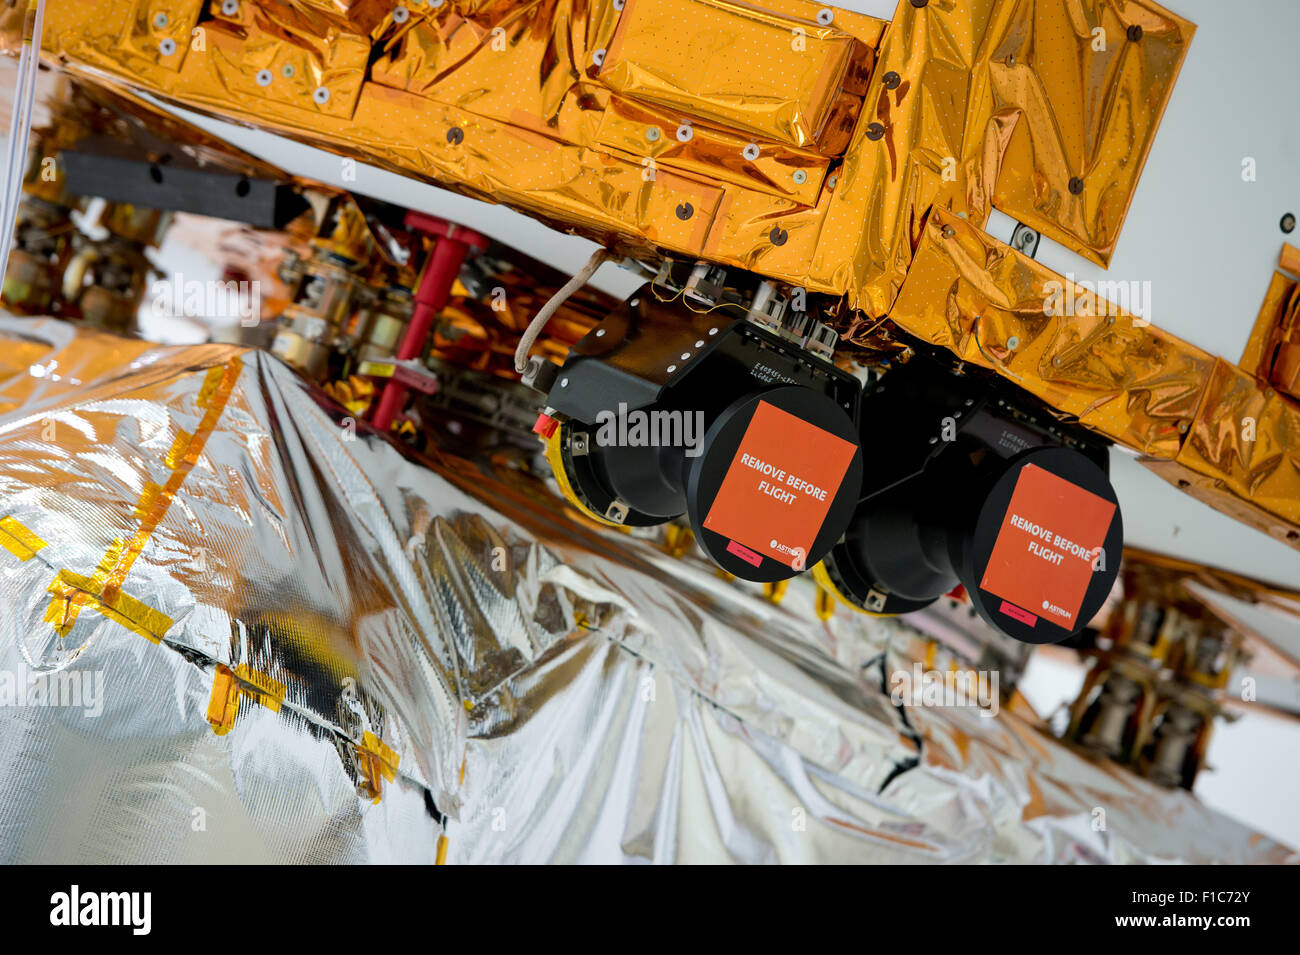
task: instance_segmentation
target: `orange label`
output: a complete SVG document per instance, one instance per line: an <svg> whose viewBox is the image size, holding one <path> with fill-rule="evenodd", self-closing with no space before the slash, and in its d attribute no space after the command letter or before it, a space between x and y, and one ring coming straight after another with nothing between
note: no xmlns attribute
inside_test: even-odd
<svg viewBox="0 0 1300 955"><path fill-rule="evenodd" d="M766 556L802 571L807 557L856 450L855 445L766 402L760 400L702 526Z"/></svg>
<svg viewBox="0 0 1300 955"><path fill-rule="evenodd" d="M1026 612L1072 630L1116 508L1112 503L1032 463L1021 470L980 587L1014 605L1001 611L1032 626L1035 621L1025 619ZM1109 555L1108 559L1117 560L1119 555Z"/></svg>

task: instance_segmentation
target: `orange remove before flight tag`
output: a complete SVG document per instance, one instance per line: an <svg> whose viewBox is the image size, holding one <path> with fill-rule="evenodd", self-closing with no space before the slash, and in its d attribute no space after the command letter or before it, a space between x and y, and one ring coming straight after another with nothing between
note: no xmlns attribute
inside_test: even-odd
<svg viewBox="0 0 1300 955"><path fill-rule="evenodd" d="M796 570L805 569L808 555L856 451L857 446L768 403L760 400L702 526Z"/></svg>
<svg viewBox="0 0 1300 955"><path fill-rule="evenodd" d="M980 586L984 590L1004 599L1012 606L1000 612L1033 627L1037 615L1058 626L1073 629L1117 505L1031 463L1021 470Z"/></svg>

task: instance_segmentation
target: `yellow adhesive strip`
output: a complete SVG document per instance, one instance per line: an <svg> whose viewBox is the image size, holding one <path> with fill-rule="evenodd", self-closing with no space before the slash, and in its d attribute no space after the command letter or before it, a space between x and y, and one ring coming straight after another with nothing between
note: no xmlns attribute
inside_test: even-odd
<svg viewBox="0 0 1300 955"><path fill-rule="evenodd" d="M30 559L41 549L47 546L46 542L15 519L7 516L0 519L0 545L24 562Z"/></svg>
<svg viewBox="0 0 1300 955"><path fill-rule="evenodd" d="M88 604L115 619L135 616L125 612L120 588L131 567L164 517L215 427L243 368L243 361L236 355L229 363L209 369L195 403L206 411L195 433L184 442L184 452L177 452L182 436L177 438L168 454L169 463L176 458L172 473L165 485L146 484L136 510L140 525L128 542L114 541L85 587L73 588L67 582L77 576L63 570L49 589L54 596L44 618L52 623L60 636L66 636L75 622L81 607ZM156 615L155 624L167 619L168 628L172 622L164 616L127 596L126 600ZM144 635L158 642L166 631L165 627L160 631L149 629ZM140 634L140 627L130 627Z"/></svg>

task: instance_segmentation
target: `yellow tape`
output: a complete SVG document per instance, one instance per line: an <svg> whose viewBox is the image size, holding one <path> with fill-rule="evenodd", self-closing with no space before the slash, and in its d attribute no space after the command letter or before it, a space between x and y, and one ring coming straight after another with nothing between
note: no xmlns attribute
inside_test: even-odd
<svg viewBox="0 0 1300 955"><path fill-rule="evenodd" d="M76 616L76 609L86 605L155 644L159 644L173 624L172 618L119 590L100 597L95 592L96 578L76 574L65 569L60 571L46 591L54 595L45 618L47 622L53 623L60 636L66 636Z"/></svg>
<svg viewBox="0 0 1300 955"><path fill-rule="evenodd" d="M24 562L30 559L41 549L47 546L46 542L15 519L7 516L0 519L0 545Z"/></svg>
<svg viewBox="0 0 1300 955"><path fill-rule="evenodd" d="M215 670L212 690L207 713L207 720L216 735L225 736L233 726L239 710L241 696L279 713L286 693L286 686L269 675L256 670L245 664L238 665L233 669L219 663Z"/></svg>
<svg viewBox="0 0 1300 955"><path fill-rule="evenodd" d="M362 776L361 787L372 796L374 802L379 802L382 790L382 780L393 781L396 777L396 771L400 758L396 752L389 747L372 732L366 731L363 735L361 744L357 746L360 766Z"/></svg>

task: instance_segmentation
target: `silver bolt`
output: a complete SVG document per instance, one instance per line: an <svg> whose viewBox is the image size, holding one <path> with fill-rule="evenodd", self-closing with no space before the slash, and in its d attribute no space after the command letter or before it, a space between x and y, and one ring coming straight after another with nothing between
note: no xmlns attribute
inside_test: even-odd
<svg viewBox="0 0 1300 955"><path fill-rule="evenodd" d="M176 52L176 44L174 40L170 38L166 38L159 43L159 51L164 56L170 56Z"/></svg>
<svg viewBox="0 0 1300 955"><path fill-rule="evenodd" d="M676 364L667 366L667 372L670 374L674 373L677 369Z"/></svg>
<svg viewBox="0 0 1300 955"><path fill-rule="evenodd" d="M805 171L801 169L798 169L794 171L792 178L795 184L800 185L805 183L807 179L807 175Z"/></svg>
<svg viewBox="0 0 1300 955"><path fill-rule="evenodd" d="M605 329L597 329L595 333L596 337L600 338L605 335Z"/></svg>
<svg viewBox="0 0 1300 955"><path fill-rule="evenodd" d="M255 81L259 86L266 87L270 85L272 81L272 75L270 69L261 69L255 76Z"/></svg>
<svg viewBox="0 0 1300 955"><path fill-rule="evenodd" d="M409 12L405 6L395 6L392 11L392 17L394 22L398 24L406 23L409 17Z"/></svg>
<svg viewBox="0 0 1300 955"><path fill-rule="evenodd" d="M693 137L693 130L689 124L681 124L676 131L676 138L683 143L690 141Z"/></svg>
<svg viewBox="0 0 1300 955"><path fill-rule="evenodd" d="M700 340L695 343L695 348L698 349L703 347L705 343L703 340Z"/></svg>
<svg viewBox="0 0 1300 955"><path fill-rule="evenodd" d="M652 127L647 128L645 135L650 142L655 142L659 140L662 132L656 127Z"/></svg>
<svg viewBox="0 0 1300 955"><path fill-rule="evenodd" d="M567 387L569 383L568 377L561 379L560 383L561 387Z"/></svg>
<svg viewBox="0 0 1300 955"><path fill-rule="evenodd" d="M223 0L221 7L222 14L229 17L234 16L239 12L239 7L238 0Z"/></svg>
<svg viewBox="0 0 1300 955"><path fill-rule="evenodd" d="M751 143L744 147L742 154L745 159L751 161L757 160L760 154L760 149L758 145L754 143Z"/></svg>
<svg viewBox="0 0 1300 955"><path fill-rule="evenodd" d="M323 105L329 101L330 97L330 92L327 88L322 86L315 89L313 93L313 99L318 104Z"/></svg>
<svg viewBox="0 0 1300 955"><path fill-rule="evenodd" d="M282 67L281 74L286 78L292 78L295 74L295 67L291 64L286 64Z"/></svg>
<svg viewBox="0 0 1300 955"><path fill-rule="evenodd" d="M719 329L716 327L710 329L708 334L711 336L716 335Z"/></svg>
<svg viewBox="0 0 1300 955"><path fill-rule="evenodd" d="M165 28L168 24L169 20L166 13L160 12L154 18L153 22L155 27L159 29Z"/></svg>
<svg viewBox="0 0 1300 955"><path fill-rule="evenodd" d="M1019 343L1019 339L1015 336L1011 336L1007 341L1007 347L1012 350L1014 350L1018 347Z"/></svg>
<svg viewBox="0 0 1300 955"><path fill-rule="evenodd" d="M819 24L825 26L830 25L833 21L834 13L832 9L828 8L822 8L817 12L816 19Z"/></svg>
<svg viewBox="0 0 1300 955"><path fill-rule="evenodd" d="M687 361L690 357L690 353L688 352L682 354L681 359L683 361Z"/></svg>

